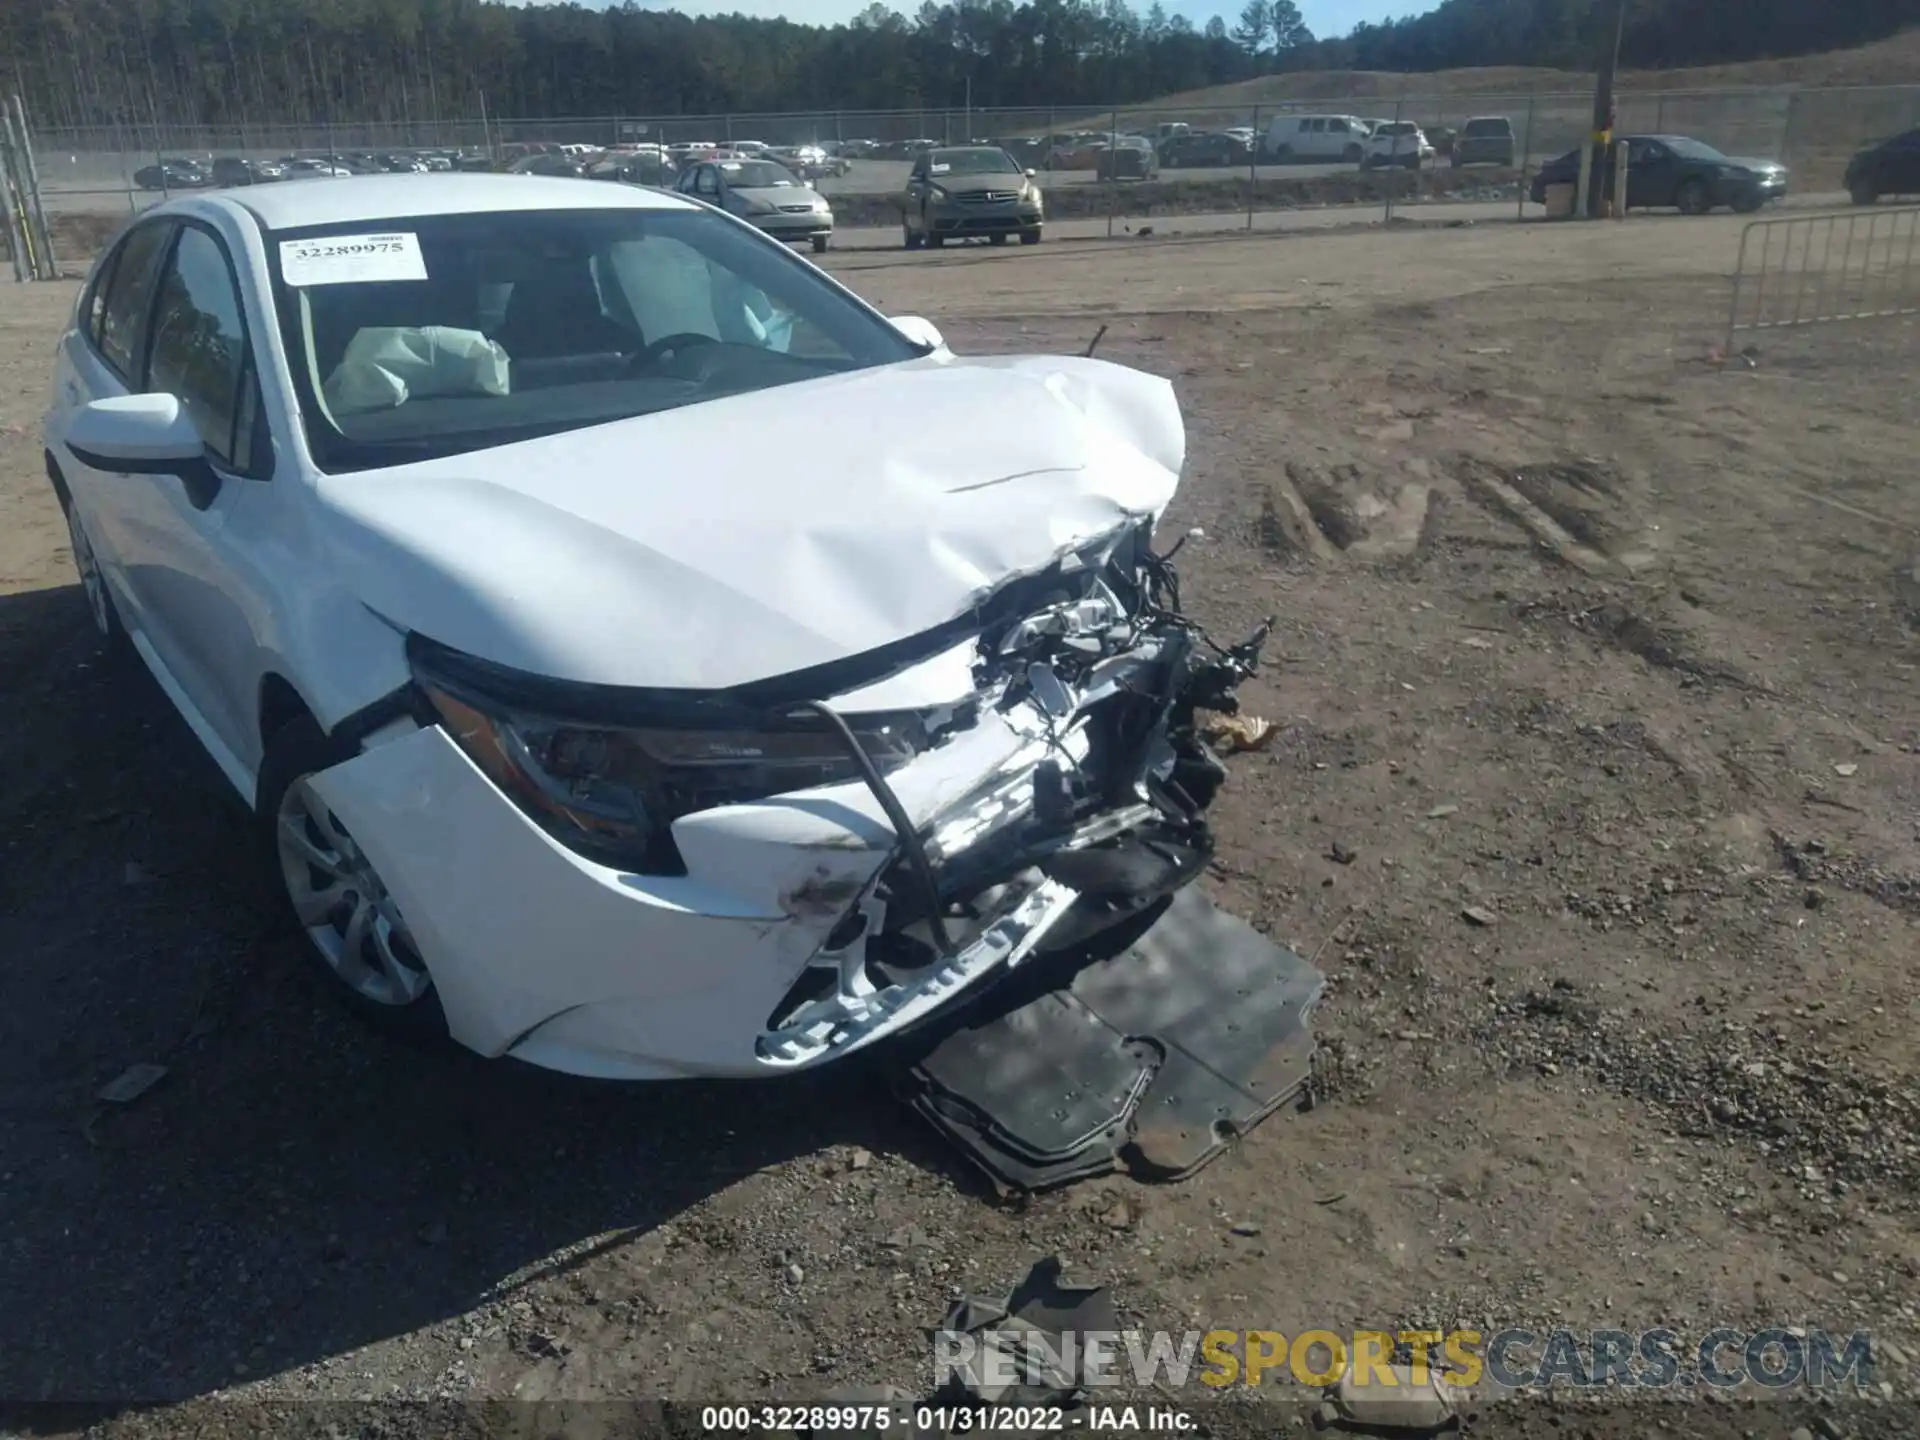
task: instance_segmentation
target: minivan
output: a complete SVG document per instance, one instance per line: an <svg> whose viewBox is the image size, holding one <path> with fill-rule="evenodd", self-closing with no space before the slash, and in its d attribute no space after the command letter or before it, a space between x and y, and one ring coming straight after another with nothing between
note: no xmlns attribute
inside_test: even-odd
<svg viewBox="0 0 1920 1440"><path fill-rule="evenodd" d="M1274 120L1267 131L1264 147L1266 158L1277 163L1301 162L1312 163L1343 162L1358 165L1364 157L1364 146L1370 130L1358 117L1343 115L1285 115Z"/></svg>

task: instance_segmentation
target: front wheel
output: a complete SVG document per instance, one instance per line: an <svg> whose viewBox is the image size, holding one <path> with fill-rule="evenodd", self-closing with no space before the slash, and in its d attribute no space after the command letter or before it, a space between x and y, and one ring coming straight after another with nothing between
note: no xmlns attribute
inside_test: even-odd
<svg viewBox="0 0 1920 1440"><path fill-rule="evenodd" d="M830 237L825 235L811 236L811 249L814 254L825 254L829 247Z"/></svg>
<svg viewBox="0 0 1920 1440"><path fill-rule="evenodd" d="M993 233L990 237L990 244L994 246L1004 246L1007 241L1007 235L1003 232L999 233Z"/></svg>
<svg viewBox="0 0 1920 1440"><path fill-rule="evenodd" d="M924 243L932 248L943 248L946 237L936 233L930 232L924 238Z"/></svg>
<svg viewBox="0 0 1920 1440"><path fill-rule="evenodd" d="M1706 187L1700 180L1687 180L1679 189L1676 195L1677 208L1685 215L1705 215L1712 209L1711 197Z"/></svg>
<svg viewBox="0 0 1920 1440"><path fill-rule="evenodd" d="M1760 210L1765 202L1763 196L1757 192L1750 192L1739 195L1734 201L1732 208L1739 214L1751 214Z"/></svg>
<svg viewBox="0 0 1920 1440"><path fill-rule="evenodd" d="M910 250L920 249L924 241L924 237L917 234L909 227L903 225L903 248Z"/></svg>
<svg viewBox="0 0 1920 1440"><path fill-rule="evenodd" d="M1042 236L1042 228L1038 225L1021 230L1019 242L1023 245L1035 245L1041 242Z"/></svg>
<svg viewBox="0 0 1920 1440"><path fill-rule="evenodd" d="M1852 203L1857 206L1869 206L1877 204L1879 199L1878 191L1871 182L1858 181L1849 187L1849 192Z"/></svg>
<svg viewBox="0 0 1920 1440"><path fill-rule="evenodd" d="M446 1023L433 981L394 900L369 857L316 790L315 776L353 757L355 750L323 734L313 720L304 716L283 726L268 742L256 794L256 822L270 872L275 875L308 957L331 979L331 992L361 1015L384 1028L426 1039L445 1037Z"/></svg>
<svg viewBox="0 0 1920 1440"><path fill-rule="evenodd" d="M1345 162L1351 164L1356 164L1362 161L1364 153L1361 147L1357 145L1349 145L1343 155Z"/></svg>

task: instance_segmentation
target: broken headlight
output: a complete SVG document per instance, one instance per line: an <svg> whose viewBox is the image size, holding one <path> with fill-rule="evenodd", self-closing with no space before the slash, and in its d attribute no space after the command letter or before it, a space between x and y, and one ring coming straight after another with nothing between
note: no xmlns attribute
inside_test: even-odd
<svg viewBox="0 0 1920 1440"><path fill-rule="evenodd" d="M767 719L748 728L641 727L582 724L509 713L425 681L422 688L449 734L480 769L531 818L566 847L603 864L651 873L684 873L669 827L681 815L861 779L860 767L837 729L814 715ZM926 747L925 730L916 715L847 716L859 744L882 775L903 765Z"/></svg>

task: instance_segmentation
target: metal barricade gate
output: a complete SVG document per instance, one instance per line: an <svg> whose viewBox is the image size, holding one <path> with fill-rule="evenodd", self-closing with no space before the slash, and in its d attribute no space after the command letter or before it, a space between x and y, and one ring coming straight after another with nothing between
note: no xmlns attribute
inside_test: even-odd
<svg viewBox="0 0 1920 1440"><path fill-rule="evenodd" d="M1851 211L1753 221L1744 227L1733 283L1727 338L1729 352L1736 335L1755 331L1920 314L1920 206L1892 208L1862 207Z"/></svg>

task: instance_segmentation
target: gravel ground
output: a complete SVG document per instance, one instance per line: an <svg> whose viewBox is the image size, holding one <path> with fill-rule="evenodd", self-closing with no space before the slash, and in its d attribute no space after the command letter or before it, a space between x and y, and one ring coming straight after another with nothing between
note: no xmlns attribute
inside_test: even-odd
<svg viewBox="0 0 1920 1440"><path fill-rule="evenodd" d="M9 969L0 1058L0 1396L87 1403L42 1425L117 1434L550 1432L557 1424L642 1433L632 1411L471 1408L473 1400L800 1399L839 1384L928 1388L927 1331L956 1293L1003 1291L1043 1254L1114 1290L1125 1322L1154 1328L1669 1327L1691 1341L1717 1325L1868 1329L1887 1343L1868 1393L1836 1405L1508 1403L1476 1418L1476 1434L1911 1435L1919 1347L1914 942L1920 856L1920 738L1911 701L1919 658L1909 320L1768 339L1748 360L1714 362L1739 221L1648 220L1625 225L1047 245L1040 251L833 258L841 277L891 310L931 315L965 351L1078 350L1106 323L1099 353L1173 377L1190 421L1190 470L1172 525L1203 529L1182 560L1191 604L1223 635L1277 613L1272 664L1242 695L1277 731L1270 747L1235 759L1209 891L1329 972L1320 1104L1270 1121L1212 1167L1174 1188L1113 1181L1002 1203L887 1096L874 1065L765 1086L604 1087L395 1046L344 1017L295 963L220 781L147 680L104 664L91 639L33 434L68 285L0 293L0 930ZM1217 1434L1298 1432L1306 1412L1280 1403L1208 1410ZM138 1104L109 1111L93 1092L136 1060L171 1068Z"/></svg>

